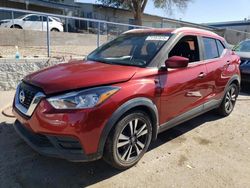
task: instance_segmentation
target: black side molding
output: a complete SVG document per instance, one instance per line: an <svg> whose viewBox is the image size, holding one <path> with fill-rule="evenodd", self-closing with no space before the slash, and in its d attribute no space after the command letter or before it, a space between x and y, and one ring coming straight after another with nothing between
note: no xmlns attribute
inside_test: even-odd
<svg viewBox="0 0 250 188"><path fill-rule="evenodd" d="M111 117L108 121L103 130L101 135L98 148L98 152L99 154L103 154L105 143L109 134L111 130L115 125L120 118L127 112L132 109L138 107L145 107L149 111L153 122L152 121L153 137L152 135L153 140L155 140L157 136L159 121L158 109L157 108L155 104L150 99L143 97L139 97L130 100L126 102L122 105L113 113Z"/></svg>

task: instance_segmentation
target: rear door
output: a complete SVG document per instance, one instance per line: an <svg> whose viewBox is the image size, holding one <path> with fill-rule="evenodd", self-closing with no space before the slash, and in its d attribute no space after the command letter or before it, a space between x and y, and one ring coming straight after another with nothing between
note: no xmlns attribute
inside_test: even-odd
<svg viewBox="0 0 250 188"><path fill-rule="evenodd" d="M208 90L209 88L209 94L206 99L206 101L215 100L220 100L224 92L225 87L230 78L231 78L232 74L230 74L230 64L232 60L230 58L230 51L226 49L224 45L220 40L212 38L204 37L202 37L202 40L204 48L204 61L207 71L208 71L207 78L209 81Z"/></svg>
<svg viewBox="0 0 250 188"><path fill-rule="evenodd" d="M42 24L42 31L47 31L47 19L49 19L49 24L48 22L49 26L49 30L51 30L53 25L53 22L51 18L50 17L43 16L41 17L42 19L41 20L42 22L41 26Z"/></svg>
<svg viewBox="0 0 250 188"><path fill-rule="evenodd" d="M169 53L168 57L175 56L181 56L189 58L190 60L188 67L176 69L168 69L168 71L164 71L160 72L160 81L162 89L161 101L161 105L160 120L161 124L173 119L178 119L178 116L187 112L194 113L198 113L203 110L204 99L208 94L208 81L206 77L207 71L204 63L201 59L202 56L201 45L196 36L184 36L179 40Z"/></svg>

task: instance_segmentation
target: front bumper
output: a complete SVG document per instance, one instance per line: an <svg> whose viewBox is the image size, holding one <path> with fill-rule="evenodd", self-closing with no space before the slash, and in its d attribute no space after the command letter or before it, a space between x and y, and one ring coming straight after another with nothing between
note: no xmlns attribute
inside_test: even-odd
<svg viewBox="0 0 250 188"><path fill-rule="evenodd" d="M64 136L59 136L39 134L35 133L28 129L17 120L16 120L14 124L14 127L16 131L24 141L34 149L34 150L43 155L60 158L75 162L80 162L97 160L99 157L96 155L86 155L81 147L81 146L80 142L76 139L72 137Z"/></svg>
<svg viewBox="0 0 250 188"><path fill-rule="evenodd" d="M104 144L106 140L102 137L104 129L109 119L117 107L118 106L114 99L99 106L91 109L65 110L54 109L46 99L46 96L38 97L36 96L43 91L38 88L29 84L22 83L20 91L19 86L13 103L13 113L17 119L15 125L15 129L26 142L34 149L40 153L49 156L63 158L72 161L93 161L101 158L103 154ZM78 148L66 148L62 146L61 139L66 145L75 144L79 146ZM23 100L23 95L25 96Z"/></svg>

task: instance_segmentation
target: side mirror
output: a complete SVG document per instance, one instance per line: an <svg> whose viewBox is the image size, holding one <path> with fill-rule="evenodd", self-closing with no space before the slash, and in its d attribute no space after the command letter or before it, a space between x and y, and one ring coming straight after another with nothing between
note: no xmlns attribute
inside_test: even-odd
<svg viewBox="0 0 250 188"><path fill-rule="evenodd" d="M165 66L168 68L183 68L188 66L189 60L190 59L180 56L173 56L169 58L165 61Z"/></svg>

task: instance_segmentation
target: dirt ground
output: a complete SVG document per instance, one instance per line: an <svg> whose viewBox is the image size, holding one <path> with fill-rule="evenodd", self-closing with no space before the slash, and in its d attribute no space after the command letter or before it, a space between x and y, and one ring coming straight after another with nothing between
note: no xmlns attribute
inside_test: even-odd
<svg viewBox="0 0 250 188"><path fill-rule="evenodd" d="M158 140L152 144L149 150L138 164L130 169L125 171L120 171L113 169L101 160L89 163L74 163L63 160L42 156L35 152L26 144L19 137L15 132L12 126L13 119L6 118L1 115L0 120L0 187L61 187L120 187L188 187L192 188L197 187L250 187L250 112L249 108L250 104L250 94L241 93L234 111L228 118L221 118L212 112L207 113L159 135ZM0 107L4 107L7 103L11 103L13 92L0 92Z"/></svg>

